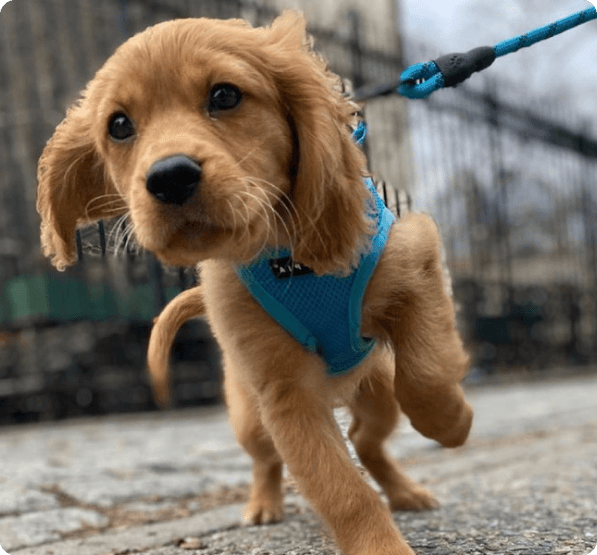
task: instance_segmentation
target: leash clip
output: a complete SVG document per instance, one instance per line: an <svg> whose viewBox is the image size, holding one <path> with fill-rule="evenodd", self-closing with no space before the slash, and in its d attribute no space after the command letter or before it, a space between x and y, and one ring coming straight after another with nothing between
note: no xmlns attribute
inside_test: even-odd
<svg viewBox="0 0 597 555"><path fill-rule="evenodd" d="M428 97L435 91L445 87L454 87L467 79L473 74L489 67L497 59L493 47L478 47L466 53L455 53L442 56L434 61L416 64L408 68L402 73L400 85L398 89L400 95L413 99L423 99Z"/></svg>
<svg viewBox="0 0 597 555"><path fill-rule="evenodd" d="M398 91L400 95L413 99L424 99L428 97L437 90L441 89L444 85L444 78L436 63L432 61L413 65L406 69L401 75L401 79Z"/></svg>

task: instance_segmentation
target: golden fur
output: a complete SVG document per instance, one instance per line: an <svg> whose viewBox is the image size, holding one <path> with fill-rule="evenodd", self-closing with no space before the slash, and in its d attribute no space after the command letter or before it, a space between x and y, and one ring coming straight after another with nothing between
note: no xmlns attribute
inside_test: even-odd
<svg viewBox="0 0 597 555"><path fill-rule="evenodd" d="M177 332L184 323L190 319L205 315L205 305L203 299L203 295L200 285L181 293L170 302L154 320L154 325L151 333L147 356L149 373L155 400L161 407L166 407L171 401L170 379L168 365L170 351Z"/></svg>
<svg viewBox="0 0 597 555"><path fill-rule="evenodd" d="M467 371L468 361L456 328L455 313L442 270L438 231L430 217L410 213L392 227L388 243L366 292L361 333L378 339L378 346L360 366L344 376L329 378L321 359L300 346L263 311L236 277L235 265L251 260L269 246L291 248L294 260L322 273L348 274L368 245L371 228L364 209L367 192L361 183L366 161L348 132L352 106L340 95L338 81L311 51L302 16L288 11L268 28L253 29L243 22L193 19L162 23L130 39L103 65L47 145L40 160L38 204L43 250L61 270L75 261L74 232L77 226L102 218L128 213L137 242L168 264L200 265L202 285L172 301L158 320L151 339L149 355L159 401L167 400L167 353L177 328L188 318L204 311L223 353L226 398L232 425L240 442L253 458L253 487L245 518L250 522L265 523L282 519L282 462L286 464L300 488L331 529L344 555L405 555L413 553L394 524L389 510L352 464L331 410L339 401L348 404L355 418L349 432L361 461L384 490L392 509L429 509L437 504L431 493L404 476L382 446L403 411L421 433L451 447L464 443L473 417L459 383ZM148 193L146 178L155 161L182 154L200 162L202 173L198 191L182 205L164 204ZM232 110L214 113L208 108L214 85L228 82L242 90L242 101ZM134 136L124 142L108 137L108 122L114 113L124 113L135 123Z"/></svg>

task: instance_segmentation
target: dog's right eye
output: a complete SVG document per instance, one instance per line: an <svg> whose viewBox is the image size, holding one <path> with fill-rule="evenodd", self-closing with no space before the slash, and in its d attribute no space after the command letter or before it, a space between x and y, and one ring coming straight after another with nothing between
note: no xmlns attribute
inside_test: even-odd
<svg viewBox="0 0 597 555"><path fill-rule="evenodd" d="M126 114L120 112L113 115L110 120L108 126L108 131L111 138L117 141L124 141L134 136L136 132L134 124Z"/></svg>
<svg viewBox="0 0 597 555"><path fill-rule="evenodd" d="M234 85L227 83L223 83L215 85L211 90L208 107L208 111L210 114L214 114L218 112L228 111L237 107L242 100L243 96L239 88Z"/></svg>

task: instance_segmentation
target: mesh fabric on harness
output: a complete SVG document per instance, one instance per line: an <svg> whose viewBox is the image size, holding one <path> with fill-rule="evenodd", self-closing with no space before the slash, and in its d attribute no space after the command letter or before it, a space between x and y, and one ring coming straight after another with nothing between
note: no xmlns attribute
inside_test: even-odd
<svg viewBox="0 0 597 555"><path fill-rule="evenodd" d="M376 341L360 335L362 304L367 285L383 251L391 226L395 219L375 190L374 183L368 178L364 182L371 194L370 212L377 225L377 233L372 239L371 250L362 256L359 267L346 277L336 277L331 275L317 276L307 268L293 264L290 251L278 251L262 258L251 264L237 268L238 276L261 306L293 337L308 350L318 354L326 361L329 375L337 375L347 372L361 362L371 351Z"/></svg>

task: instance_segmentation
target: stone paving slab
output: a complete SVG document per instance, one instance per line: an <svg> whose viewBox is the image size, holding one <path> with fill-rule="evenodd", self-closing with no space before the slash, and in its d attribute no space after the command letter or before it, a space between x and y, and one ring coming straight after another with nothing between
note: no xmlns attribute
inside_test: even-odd
<svg viewBox="0 0 597 555"><path fill-rule="evenodd" d="M596 422L547 434L543 432L496 441L479 442L466 448L452 452L438 450L408 461L409 470L416 468L426 484L434 490L443 505L438 510L421 513L395 513L395 519L409 543L419 555L480 554L587 555L597 543L597 520L595 490L597 479L597 459ZM15 551L12 555L99 555L133 553L144 555L310 555L338 555L333 540L314 514L303 504L292 498L286 505L288 514L285 522L275 525L242 527L240 519L242 504L231 505L185 519L112 532L83 540L75 540ZM446 470L441 474L436 473L440 467Z"/></svg>
<svg viewBox="0 0 597 555"><path fill-rule="evenodd" d="M98 542L98 538L130 530L145 534L147 526L163 526L166 531L188 519L210 518L211 511L244 501L250 479L250 459L236 444L223 408L206 409L0 428L0 544L11 553L32 553L42 555L58 542ZM438 513L426 513L420 529L442 525L436 518L450 507L450 514L459 515L460 505L474 514L469 527L485 518L499 531L504 527L503 513L491 504L495 498L514 515L523 515L527 509L516 497L520 491L523 499L538 499L548 513L536 512L535 517L546 522L557 509L568 519L566 509L554 503L569 489L577 501L568 503L575 522L590 521L597 513L597 453L591 450L597 441L597 376L498 386L472 388L468 395L477 412L469 447L449 452L417 434L404 418L399 434L389 442L390 453L404 461L410 476L431 486L444 506ZM285 526L307 529L307 536L290 535L298 548L326 550L325 536L312 514L293 510ZM278 529L270 527L235 532L262 550L261 535ZM172 538L149 545L128 545L127 550L162 546ZM588 551L577 534L572 538L573 548ZM342 429L346 430L348 420L341 410L337 415ZM234 522L227 520L233 535L240 518L238 510ZM464 525L462 539L476 546ZM196 534L192 529L180 531L180 537ZM310 531L322 540L314 543ZM429 541L442 543L431 534ZM547 538L547 529L537 528ZM95 555L109 553L112 547ZM573 429L577 435L565 435ZM172 544L168 549L181 549Z"/></svg>
<svg viewBox="0 0 597 555"><path fill-rule="evenodd" d="M12 551L10 555L104 555L110 553L123 553L129 550L145 549L170 543L174 540L188 536L191 531L195 534L209 534L220 529L239 527L242 504L236 504L223 507L191 517L168 522L154 523L139 527L113 531L83 539L73 539L55 543L40 547L31 547ZM189 551L183 551L187 555Z"/></svg>
<svg viewBox="0 0 597 555"><path fill-rule="evenodd" d="M107 526L109 522L107 518L94 511L77 508L63 508L47 511L31 512L18 517L10 517L0 520L0 538L5 549L11 549L22 545L50 543L61 539L61 535L79 530L84 527L99 528Z"/></svg>
<svg viewBox="0 0 597 555"><path fill-rule="evenodd" d="M408 542L419 555L513 555L586 555L597 545L597 509L596 505L597 463L596 420L594 424L556 432L548 437L530 435L516 439L513 446L507 442L474 446L446 455L438 453L418 462L419 474L426 477L423 481L435 491L443 505L435 511L418 513L395 513L395 519ZM191 552L196 555L339 555L331 537L312 512L303 510L289 515L284 523L270 526L242 528L238 526L205 534L197 534L185 542L183 538L165 546L134 552L144 555L184 555ZM446 470L441 476L436 473L439 466L445 466ZM495 454L498 459L489 465ZM40 555L32 552L26 555Z"/></svg>
<svg viewBox="0 0 597 555"><path fill-rule="evenodd" d="M60 507L60 503L55 495L36 490L28 489L24 487L15 486L8 484L3 484L1 489L0 502L0 517L14 513L28 513L26 512L45 510Z"/></svg>

